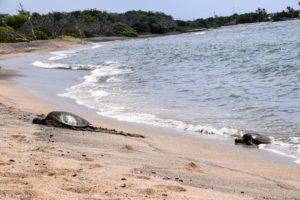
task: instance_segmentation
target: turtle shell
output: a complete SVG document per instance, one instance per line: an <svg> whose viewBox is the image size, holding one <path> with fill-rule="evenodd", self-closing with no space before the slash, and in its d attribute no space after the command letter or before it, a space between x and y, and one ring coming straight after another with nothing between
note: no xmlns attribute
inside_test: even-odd
<svg viewBox="0 0 300 200"><path fill-rule="evenodd" d="M243 136L244 140L248 141L249 143L258 145L261 144L267 144L271 143L271 141L269 137L259 134L255 133L248 133L244 135Z"/></svg>
<svg viewBox="0 0 300 200"><path fill-rule="evenodd" d="M54 112L50 112L45 119L47 125L60 126L60 125L65 126L73 127L82 128L89 126L90 126L90 123L86 120L74 114L66 112L60 111L52 111Z"/></svg>

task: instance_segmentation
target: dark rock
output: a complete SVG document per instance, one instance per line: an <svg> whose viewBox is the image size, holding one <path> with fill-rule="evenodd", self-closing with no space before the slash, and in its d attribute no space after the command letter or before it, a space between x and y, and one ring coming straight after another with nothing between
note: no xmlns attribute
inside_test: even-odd
<svg viewBox="0 0 300 200"><path fill-rule="evenodd" d="M56 174L54 173L48 173L48 176L54 176Z"/></svg>

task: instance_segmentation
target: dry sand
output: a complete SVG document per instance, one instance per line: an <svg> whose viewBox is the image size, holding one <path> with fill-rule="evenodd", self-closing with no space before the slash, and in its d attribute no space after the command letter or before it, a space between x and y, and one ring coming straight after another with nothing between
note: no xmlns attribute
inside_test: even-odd
<svg viewBox="0 0 300 200"><path fill-rule="evenodd" d="M267 160L255 151L219 144L213 141L169 133L161 134L161 132L142 129L138 126L125 127L116 123L115 128L123 127L126 131L145 135L145 139L128 137L92 132L87 132L41 126L32 124L32 120L37 114L46 113L59 107L31 96L22 88L8 79L12 72L4 72L1 68L0 76L0 199L127 199L218 199L279 199L300 199L300 166L288 164ZM91 116L87 118L97 126L105 126L105 122L99 121Z"/></svg>

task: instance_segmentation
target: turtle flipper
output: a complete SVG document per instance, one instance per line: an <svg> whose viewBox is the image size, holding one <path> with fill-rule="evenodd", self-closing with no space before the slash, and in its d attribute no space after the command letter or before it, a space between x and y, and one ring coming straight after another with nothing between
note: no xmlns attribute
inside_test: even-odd
<svg viewBox="0 0 300 200"><path fill-rule="evenodd" d="M34 118L32 121L33 125L34 124L46 125L45 119L37 117L38 118Z"/></svg>

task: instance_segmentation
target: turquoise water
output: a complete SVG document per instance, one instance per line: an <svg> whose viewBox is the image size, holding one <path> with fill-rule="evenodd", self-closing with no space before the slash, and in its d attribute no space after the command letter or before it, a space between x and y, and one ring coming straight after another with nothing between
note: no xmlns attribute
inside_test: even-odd
<svg viewBox="0 0 300 200"><path fill-rule="evenodd" d="M126 121L142 123L158 126L174 128L198 134L216 134L232 137L242 134L246 130L254 131L270 136L273 141L271 145L261 146L261 148L287 156L299 161L300 157L300 20L273 23L261 23L228 27L201 32L172 36L101 43L89 48L85 48L69 51L53 52L50 58L34 62L34 66L44 68L68 69L80 73L85 70L85 75L73 86L65 89L59 96L75 99L77 103L84 105L95 110L98 114Z"/></svg>

